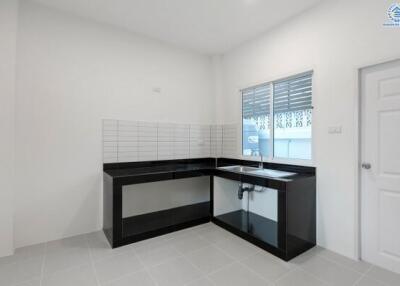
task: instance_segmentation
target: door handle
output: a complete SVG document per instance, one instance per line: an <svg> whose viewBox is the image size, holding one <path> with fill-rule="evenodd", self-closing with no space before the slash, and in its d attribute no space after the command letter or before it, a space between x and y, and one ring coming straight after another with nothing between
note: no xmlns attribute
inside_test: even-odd
<svg viewBox="0 0 400 286"><path fill-rule="evenodd" d="M371 164L369 163L362 163L361 166L362 168L367 170L371 169Z"/></svg>

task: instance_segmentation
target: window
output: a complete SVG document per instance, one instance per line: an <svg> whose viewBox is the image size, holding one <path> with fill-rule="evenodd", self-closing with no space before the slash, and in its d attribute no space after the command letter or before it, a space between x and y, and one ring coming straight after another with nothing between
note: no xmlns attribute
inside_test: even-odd
<svg viewBox="0 0 400 286"><path fill-rule="evenodd" d="M242 139L243 155L248 156L262 156L271 158L296 159L311 160L311 148L312 134L311 130L312 122L312 72L299 75L282 80L272 82L242 90Z"/></svg>

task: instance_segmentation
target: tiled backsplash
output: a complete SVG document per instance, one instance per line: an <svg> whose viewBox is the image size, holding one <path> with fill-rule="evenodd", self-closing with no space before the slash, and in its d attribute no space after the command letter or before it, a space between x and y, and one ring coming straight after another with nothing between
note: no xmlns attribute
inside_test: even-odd
<svg viewBox="0 0 400 286"><path fill-rule="evenodd" d="M184 159L192 158L213 157L235 157L237 154L236 141L237 143L237 125L233 124L227 125L197 125L147 122L137 121L111 120L103 120L103 163L127 162L161 160Z"/></svg>

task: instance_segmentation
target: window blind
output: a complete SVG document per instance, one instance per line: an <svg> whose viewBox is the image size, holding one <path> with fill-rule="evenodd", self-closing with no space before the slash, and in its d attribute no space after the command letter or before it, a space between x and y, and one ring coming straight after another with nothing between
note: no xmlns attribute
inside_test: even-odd
<svg viewBox="0 0 400 286"><path fill-rule="evenodd" d="M252 118L259 118L268 115L270 112L270 101L271 91L270 84L265 84L256 87L248 88L242 91L242 106L243 118L247 119Z"/></svg>
<svg viewBox="0 0 400 286"><path fill-rule="evenodd" d="M274 82L274 100L273 98L274 106L274 113L280 113L296 111L303 110L312 109L312 73L308 73L296 77L280 81Z"/></svg>

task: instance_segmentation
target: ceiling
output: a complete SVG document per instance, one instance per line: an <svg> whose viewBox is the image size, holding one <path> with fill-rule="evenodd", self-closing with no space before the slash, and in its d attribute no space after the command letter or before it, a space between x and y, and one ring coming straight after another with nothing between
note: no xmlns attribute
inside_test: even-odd
<svg viewBox="0 0 400 286"><path fill-rule="evenodd" d="M286 21L319 3L324 0L200 0L32 0L37 2L81 16L125 28L143 35L208 54L220 54Z"/></svg>

